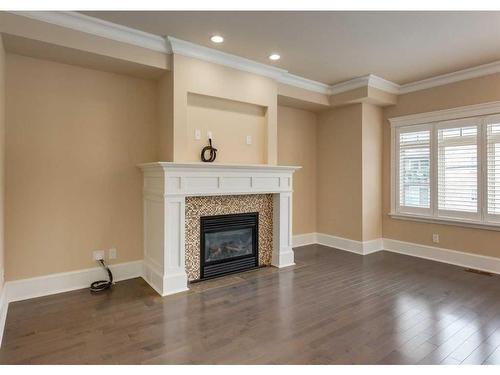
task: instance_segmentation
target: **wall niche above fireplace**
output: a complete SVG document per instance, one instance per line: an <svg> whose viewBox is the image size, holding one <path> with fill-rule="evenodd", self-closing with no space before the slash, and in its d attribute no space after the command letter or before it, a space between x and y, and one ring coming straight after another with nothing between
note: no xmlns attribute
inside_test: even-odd
<svg viewBox="0 0 500 375"><path fill-rule="evenodd" d="M211 278L254 268L258 266L258 212L244 213L201 217L200 222L200 273L201 279Z"/></svg>

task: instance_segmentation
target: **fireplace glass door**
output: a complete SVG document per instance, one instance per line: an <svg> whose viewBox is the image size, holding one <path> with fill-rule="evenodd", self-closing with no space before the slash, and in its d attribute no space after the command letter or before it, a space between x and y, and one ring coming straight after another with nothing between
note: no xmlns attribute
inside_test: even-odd
<svg viewBox="0 0 500 375"><path fill-rule="evenodd" d="M226 274L237 272L258 266L258 212L251 213L211 216L201 217L201 242L200 240L201 248L201 278L209 278Z"/></svg>

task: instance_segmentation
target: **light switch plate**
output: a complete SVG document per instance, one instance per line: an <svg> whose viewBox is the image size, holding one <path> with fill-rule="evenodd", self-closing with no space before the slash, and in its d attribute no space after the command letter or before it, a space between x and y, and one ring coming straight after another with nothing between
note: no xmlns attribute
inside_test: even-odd
<svg viewBox="0 0 500 375"><path fill-rule="evenodd" d="M435 234L437 233L433 234L432 239L434 243L439 243L439 234Z"/></svg>
<svg viewBox="0 0 500 375"><path fill-rule="evenodd" d="M194 133L195 140L200 140L201 138L201 131L199 129L195 129L195 135Z"/></svg>
<svg viewBox="0 0 500 375"><path fill-rule="evenodd" d="M251 145L252 143L252 137L251 135L247 135L246 138L246 143L247 145Z"/></svg>
<svg viewBox="0 0 500 375"><path fill-rule="evenodd" d="M115 248L110 248L108 251L108 255L109 259L116 259L117 255L117 249Z"/></svg>

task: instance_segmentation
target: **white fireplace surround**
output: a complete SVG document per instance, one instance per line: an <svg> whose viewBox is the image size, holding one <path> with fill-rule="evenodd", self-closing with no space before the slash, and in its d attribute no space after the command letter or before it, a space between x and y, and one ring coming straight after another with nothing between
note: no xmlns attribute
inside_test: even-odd
<svg viewBox="0 0 500 375"><path fill-rule="evenodd" d="M143 193L144 213L144 279L162 296L168 295L188 290L188 283L185 268L185 197L192 196L236 195L259 194L273 194L273 240L272 265L280 268L294 265L294 256L292 245L292 175L299 167L286 166L194 163L154 162L139 165L144 175Z"/></svg>

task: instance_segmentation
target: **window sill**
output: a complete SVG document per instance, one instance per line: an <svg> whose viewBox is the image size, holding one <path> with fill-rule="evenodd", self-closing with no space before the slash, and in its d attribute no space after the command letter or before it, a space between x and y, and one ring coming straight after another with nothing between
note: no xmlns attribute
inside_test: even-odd
<svg viewBox="0 0 500 375"><path fill-rule="evenodd" d="M481 223L481 222L463 219L441 218L437 218L431 217L412 214L400 213L396 213L392 212L388 214L391 218L396 219L429 223L449 225L463 227L479 229L496 231L500 231L500 223L497 224L493 223Z"/></svg>

